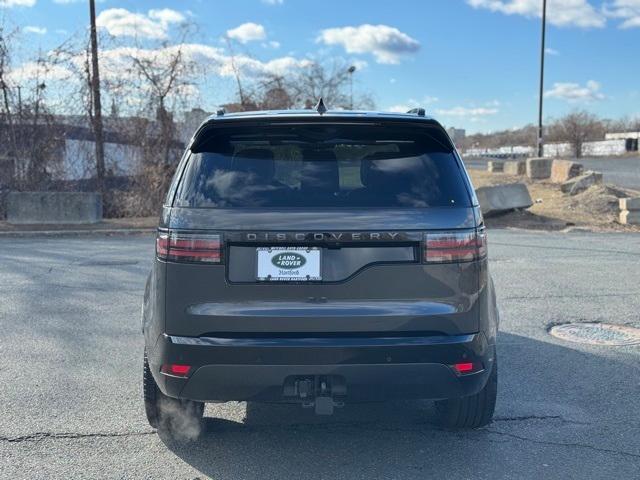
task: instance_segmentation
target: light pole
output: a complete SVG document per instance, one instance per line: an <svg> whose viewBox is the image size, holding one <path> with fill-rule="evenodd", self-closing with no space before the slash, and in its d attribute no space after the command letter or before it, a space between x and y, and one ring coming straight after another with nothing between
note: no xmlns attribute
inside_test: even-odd
<svg viewBox="0 0 640 480"><path fill-rule="evenodd" d="M91 61L92 66L91 77L91 87L93 102L93 127L95 140L96 160L96 175L99 191L103 193L105 172L104 153L102 112L101 107L98 55L97 34L96 21L95 0L89 0L90 14L90 27Z"/></svg>
<svg viewBox="0 0 640 480"><path fill-rule="evenodd" d="M349 73L350 83L350 110L353 110L353 73L355 72L356 68L356 67L352 65L348 68L347 72Z"/></svg>
<svg viewBox="0 0 640 480"><path fill-rule="evenodd" d="M21 88L23 88L19 85L17 85L16 88L17 88L18 96L18 111L20 118L22 115L22 105Z"/></svg>
<svg viewBox="0 0 640 480"><path fill-rule="evenodd" d="M543 0L542 11L542 24L541 41L540 64L539 100L538 121L537 150L537 157L543 157L543 128L542 121L543 111L544 79L545 40L546 22L546 7L547 1Z"/></svg>

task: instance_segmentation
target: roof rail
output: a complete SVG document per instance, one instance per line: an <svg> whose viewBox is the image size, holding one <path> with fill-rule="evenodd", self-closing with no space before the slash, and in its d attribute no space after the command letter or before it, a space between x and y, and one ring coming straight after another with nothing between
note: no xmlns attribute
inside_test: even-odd
<svg viewBox="0 0 640 480"><path fill-rule="evenodd" d="M414 108L406 112L408 114L416 114L423 117L425 116L425 109L423 108Z"/></svg>

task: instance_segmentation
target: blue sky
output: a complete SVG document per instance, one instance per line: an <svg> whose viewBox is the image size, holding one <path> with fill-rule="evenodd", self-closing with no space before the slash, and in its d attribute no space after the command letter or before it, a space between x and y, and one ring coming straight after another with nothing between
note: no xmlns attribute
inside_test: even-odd
<svg viewBox="0 0 640 480"><path fill-rule="evenodd" d="M394 1L336 0L309 1L301 0L165 0L157 1L103 0L97 5L102 32L114 35L119 42L176 42L177 25L185 19L196 23L199 32L189 41L214 48L216 62L226 47L220 40L225 34L235 39L239 54L257 60L261 68L272 68L284 56L286 68L293 68L310 58L340 58L358 65L354 78L354 90L371 93L379 110L398 109L420 105L445 124L466 128L472 132L509 128L536 122L539 56L541 0L398 0ZM557 117L575 108L585 108L604 117L640 116L640 0L549 0L545 89L545 117ZM28 60L29 55L55 47L75 32L83 32L89 16L86 0L0 0L0 17L21 29L21 47L17 63ZM204 108L211 110L217 105L234 99L231 78L223 75L198 96Z"/></svg>

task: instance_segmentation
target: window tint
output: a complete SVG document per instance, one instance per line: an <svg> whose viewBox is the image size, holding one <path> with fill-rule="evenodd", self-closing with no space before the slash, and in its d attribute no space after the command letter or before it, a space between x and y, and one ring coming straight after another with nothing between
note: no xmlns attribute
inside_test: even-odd
<svg viewBox="0 0 640 480"><path fill-rule="evenodd" d="M462 176L450 147L439 143L426 128L388 127L377 125L353 125L308 124L304 125L246 128L221 128L207 141L203 152L191 154L176 199L176 206L224 208L239 207L343 207L421 208L435 206L469 206L469 198Z"/></svg>

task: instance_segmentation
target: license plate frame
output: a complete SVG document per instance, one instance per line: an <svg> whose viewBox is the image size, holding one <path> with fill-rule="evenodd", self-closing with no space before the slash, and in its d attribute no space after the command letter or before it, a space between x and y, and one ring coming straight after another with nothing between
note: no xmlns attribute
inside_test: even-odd
<svg viewBox="0 0 640 480"><path fill-rule="evenodd" d="M322 251L319 247L298 247L276 246L267 246L263 247L256 247L256 280L263 282L298 282L321 281Z"/></svg>

